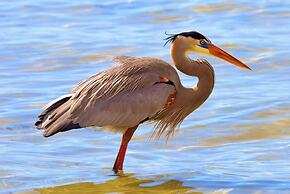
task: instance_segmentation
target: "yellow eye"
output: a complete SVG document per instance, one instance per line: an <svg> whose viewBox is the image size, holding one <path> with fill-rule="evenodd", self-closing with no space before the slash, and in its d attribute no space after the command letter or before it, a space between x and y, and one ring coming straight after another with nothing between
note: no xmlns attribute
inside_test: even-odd
<svg viewBox="0 0 290 194"><path fill-rule="evenodd" d="M206 41L204 40L200 40L200 42L199 42L201 47L206 48L208 48L208 45Z"/></svg>
<svg viewBox="0 0 290 194"><path fill-rule="evenodd" d="M200 45L203 45L207 43L203 40L200 40Z"/></svg>

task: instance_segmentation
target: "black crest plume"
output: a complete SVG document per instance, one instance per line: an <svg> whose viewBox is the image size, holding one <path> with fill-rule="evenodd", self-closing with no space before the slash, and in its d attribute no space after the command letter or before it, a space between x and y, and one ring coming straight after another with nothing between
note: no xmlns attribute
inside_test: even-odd
<svg viewBox="0 0 290 194"><path fill-rule="evenodd" d="M176 38L176 37L180 35L181 36L190 37L194 39L204 39L209 41L208 38L207 38L203 35L200 33L196 31L191 31L187 32L183 32L178 34L169 34L165 32L166 36L167 35L169 36L163 40L166 40L165 44L162 46L165 46L168 42L173 43Z"/></svg>

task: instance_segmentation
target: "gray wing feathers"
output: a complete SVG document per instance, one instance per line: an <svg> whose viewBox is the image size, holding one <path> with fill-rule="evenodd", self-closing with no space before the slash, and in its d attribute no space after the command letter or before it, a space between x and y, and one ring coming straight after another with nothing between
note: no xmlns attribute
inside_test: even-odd
<svg viewBox="0 0 290 194"><path fill-rule="evenodd" d="M91 126L98 126L112 129L116 131L121 131L125 129L139 124L142 120L155 114L163 108L169 95L175 92L175 87L172 85L160 83L160 76L164 76L170 79L174 82L178 82L178 76L174 68L165 62L158 59L146 57L142 58L132 57L114 57L115 65L107 70L99 73L81 82L71 90L71 94L66 97L66 101L60 99L53 103L59 105L55 107L50 105L44 110L46 119L42 120L41 127L45 130L44 135L49 136L61 131L77 128ZM49 108L53 107L53 110Z"/></svg>
<svg viewBox="0 0 290 194"><path fill-rule="evenodd" d="M98 126L107 128L111 129L115 131L121 131L126 129L137 125L143 120L154 115L163 108L167 100L168 96L174 92L174 87L170 85L164 84L157 84L150 87L146 87L135 91L122 93L113 97L106 97L100 98L98 102L84 108L85 111L81 111L82 114L75 113L80 116L78 116L78 123L82 126Z"/></svg>
<svg viewBox="0 0 290 194"><path fill-rule="evenodd" d="M174 93L174 86L166 84L155 84L160 82L160 76L172 76L169 74L176 71L168 64L160 60L153 58L145 58L123 57L115 57L114 60L116 65L111 68L92 77L88 80L82 82L73 89L75 93L71 100L72 104L69 111L72 118L77 118L77 122L83 127L96 125L97 126L106 127L115 130L123 130L129 127L133 127L146 118L152 116L162 109L165 104L167 99L170 94Z"/></svg>

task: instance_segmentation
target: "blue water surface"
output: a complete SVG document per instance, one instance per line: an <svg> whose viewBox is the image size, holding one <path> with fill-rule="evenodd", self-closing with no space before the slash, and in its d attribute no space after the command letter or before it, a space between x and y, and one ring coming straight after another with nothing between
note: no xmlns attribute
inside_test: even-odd
<svg viewBox="0 0 290 194"><path fill-rule="evenodd" d="M290 54L290 1L223 1L187 1L159 0L153 1L117 0L101 1L37 0L25 1L0 1L0 147L0 192L51 193L108 193L112 192L135 193L141 192L178 193L289 193L290 189ZM191 30L196 30L204 34L215 44L226 50L249 65L254 70L246 71L214 58L205 57L216 69L216 82L214 91L206 103L187 118L176 132L175 137L167 142L165 138L148 142L153 125L144 125L140 127L130 144L125 163L126 177L112 176L111 169L119 146L121 135L89 128L71 131L48 138L42 137L42 132L35 129L33 125L44 104L65 93L81 80L110 66L110 57L118 55L143 56L155 56L171 63L168 45L163 48L165 33L177 33ZM196 83L197 79L180 74L183 84L189 87ZM192 55L193 59L202 56Z"/></svg>

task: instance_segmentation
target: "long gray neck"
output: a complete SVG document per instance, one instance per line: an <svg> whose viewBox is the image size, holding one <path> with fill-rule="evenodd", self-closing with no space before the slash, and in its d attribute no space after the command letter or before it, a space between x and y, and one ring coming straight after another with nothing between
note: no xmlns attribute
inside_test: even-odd
<svg viewBox="0 0 290 194"><path fill-rule="evenodd" d="M214 76L214 71L211 65L205 61L198 62L196 61L191 60L188 56L187 51L188 49L182 44L177 42L172 44L171 49L171 56L174 63L177 69L187 75L192 76L198 77L199 80L197 84L194 88L194 91L192 95L196 96L197 95L199 96L205 101L211 93L213 89L214 85L215 75Z"/></svg>

